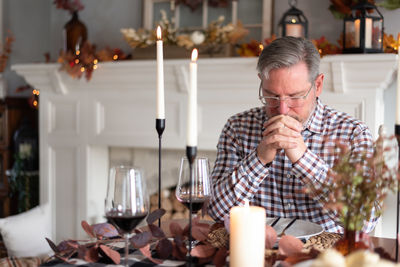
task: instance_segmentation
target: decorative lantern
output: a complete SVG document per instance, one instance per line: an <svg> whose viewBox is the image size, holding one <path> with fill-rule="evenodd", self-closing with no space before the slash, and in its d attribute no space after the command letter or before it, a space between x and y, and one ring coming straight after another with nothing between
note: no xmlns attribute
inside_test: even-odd
<svg viewBox="0 0 400 267"><path fill-rule="evenodd" d="M368 3L367 1L363 1L353 7L352 8L351 15L344 19L343 30L343 53L378 53L383 52L383 30L384 20L382 15L374 4Z"/></svg>
<svg viewBox="0 0 400 267"><path fill-rule="evenodd" d="M281 36L286 36L301 37L308 38L308 20L304 15L302 11L296 8L297 2L296 0L289 0L290 9L284 13L279 23L280 30Z"/></svg>

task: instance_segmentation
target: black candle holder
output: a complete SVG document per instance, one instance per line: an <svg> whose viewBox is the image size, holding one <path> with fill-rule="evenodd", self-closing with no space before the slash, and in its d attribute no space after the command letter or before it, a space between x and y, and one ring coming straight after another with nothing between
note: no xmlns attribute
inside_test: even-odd
<svg viewBox="0 0 400 267"><path fill-rule="evenodd" d="M188 265L191 266L192 262L191 252L192 236L192 190L193 178L193 174L192 170L194 161L196 157L197 151L197 147L186 146L186 155L188 159L189 165L190 176L189 187L189 241L188 246L189 260Z"/></svg>
<svg viewBox="0 0 400 267"><path fill-rule="evenodd" d="M161 209L161 161L163 160L161 160L162 136L163 133L165 128L165 119L156 119L156 129L158 134L159 144L159 149L158 154L159 162L158 166L159 170L158 177L158 209ZM158 222L158 226L161 227L161 219L159 219Z"/></svg>
<svg viewBox="0 0 400 267"><path fill-rule="evenodd" d="M397 185L397 199L396 222L396 245L395 262L398 262L399 246L399 215L400 201L399 182ZM398 149L399 147L398 153L399 161L400 159L400 126L399 124L395 124L395 134L398 144Z"/></svg>

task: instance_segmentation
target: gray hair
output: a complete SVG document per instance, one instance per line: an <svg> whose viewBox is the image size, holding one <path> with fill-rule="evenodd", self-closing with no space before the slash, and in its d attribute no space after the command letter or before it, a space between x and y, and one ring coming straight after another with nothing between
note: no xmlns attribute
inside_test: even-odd
<svg viewBox="0 0 400 267"><path fill-rule="evenodd" d="M309 74L309 79L311 83L316 79L319 74L320 55L319 55L318 51L312 42L306 39L288 36L286 37L282 37L275 40L269 45L265 47L259 57L257 65L257 71L267 79L268 79L269 73L272 69L287 68L293 66L300 62L304 62L306 64Z"/></svg>

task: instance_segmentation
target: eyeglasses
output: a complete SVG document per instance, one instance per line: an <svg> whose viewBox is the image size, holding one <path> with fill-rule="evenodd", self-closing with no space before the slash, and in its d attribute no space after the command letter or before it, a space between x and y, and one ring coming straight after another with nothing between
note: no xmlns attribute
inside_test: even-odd
<svg viewBox="0 0 400 267"><path fill-rule="evenodd" d="M262 103L263 104L269 107L274 108L279 106L280 105L280 101L285 101L288 107L293 108L299 107L303 106L304 103L314 85L314 83L313 82L310 88L304 96L294 97L282 97L284 98L278 97L266 97L262 95L262 83L260 83L259 92L259 98Z"/></svg>

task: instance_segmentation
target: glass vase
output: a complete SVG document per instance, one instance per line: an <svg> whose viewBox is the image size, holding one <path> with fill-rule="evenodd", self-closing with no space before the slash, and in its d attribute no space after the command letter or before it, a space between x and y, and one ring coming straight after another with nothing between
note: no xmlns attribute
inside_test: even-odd
<svg viewBox="0 0 400 267"><path fill-rule="evenodd" d="M87 29L84 23L82 23L79 19L77 10L72 13L72 18L65 24L64 29L64 51L68 52L67 51L75 53L78 49L79 50L87 39Z"/></svg>
<svg viewBox="0 0 400 267"><path fill-rule="evenodd" d="M345 228L343 237L335 243L334 248L340 252L343 256L345 256L357 250L362 249L370 249L372 248L372 244L369 238L368 234L364 233L365 232L359 231L346 229Z"/></svg>

